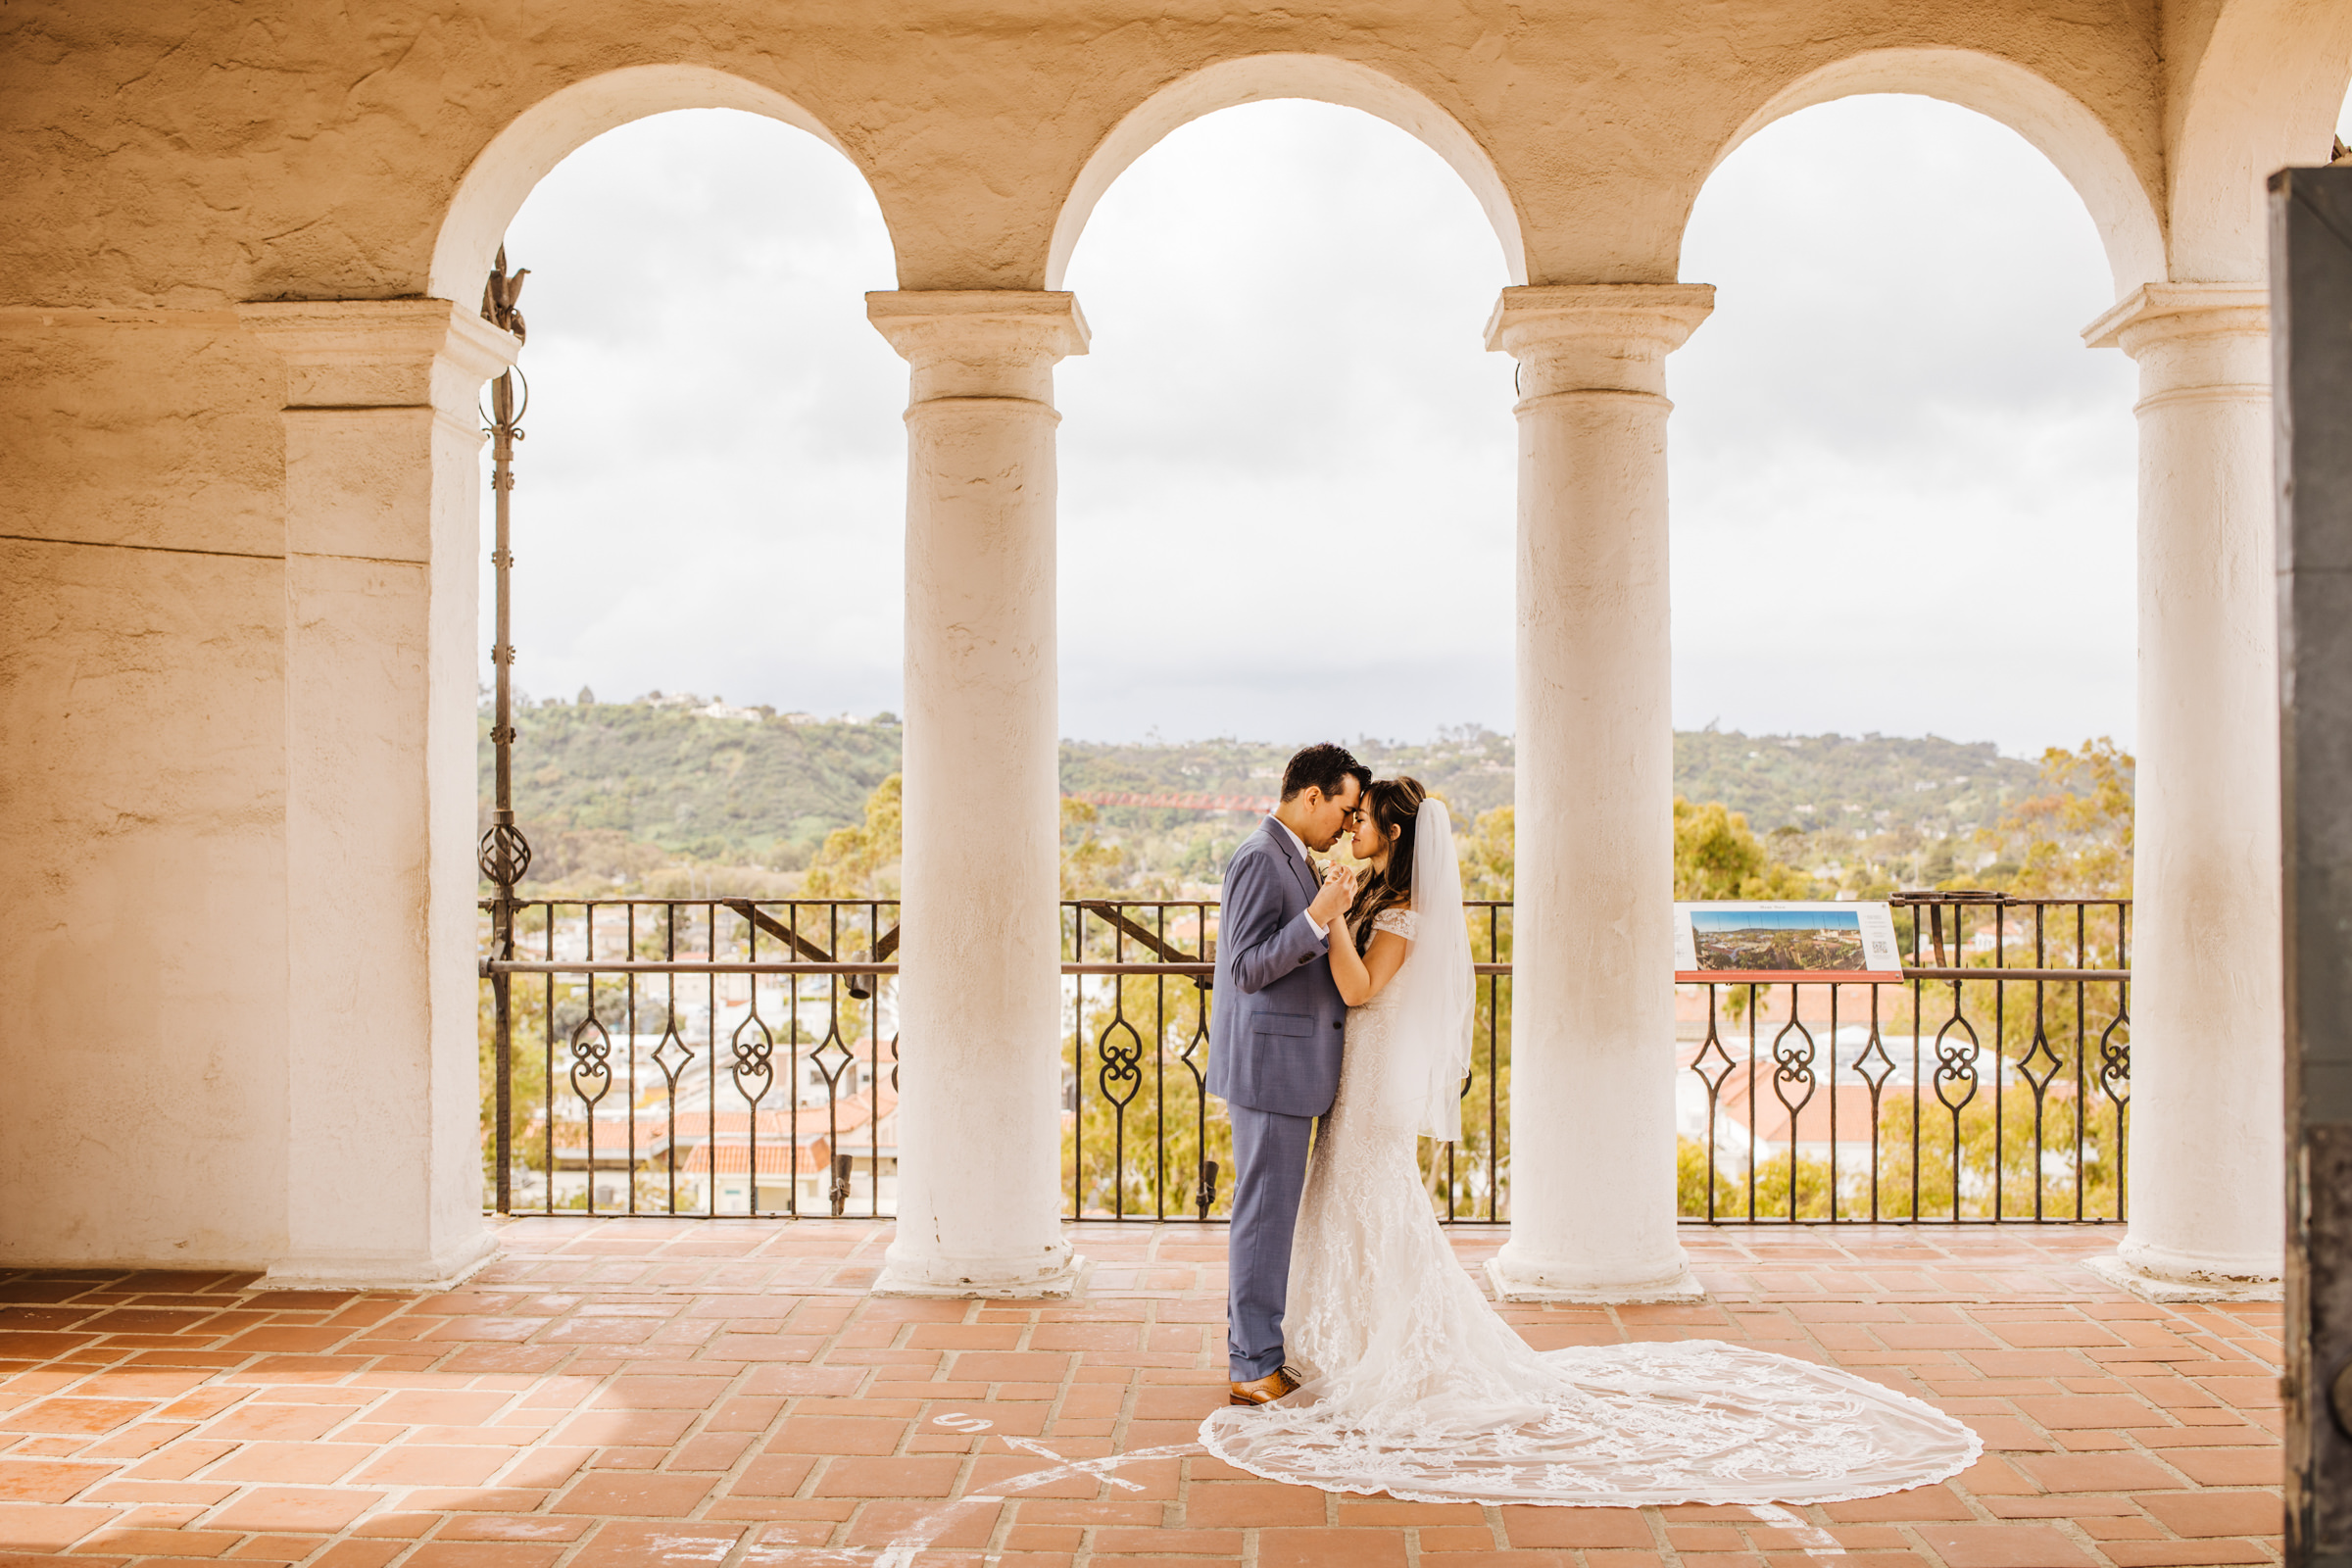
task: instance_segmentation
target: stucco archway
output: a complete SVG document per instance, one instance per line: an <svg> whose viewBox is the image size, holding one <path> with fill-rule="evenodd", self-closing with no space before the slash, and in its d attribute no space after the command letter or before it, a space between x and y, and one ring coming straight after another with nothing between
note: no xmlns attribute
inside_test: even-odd
<svg viewBox="0 0 2352 1568"><path fill-rule="evenodd" d="M1888 49L1858 54L1818 69L1786 85L1752 113L1717 153L1709 172L1763 127L1801 110L1848 96L1882 93L1930 96L1984 115L2013 129L2050 160L2080 196L2101 234L2118 296L2165 275L2165 237L2158 210L2139 172L2102 121L2084 103L2035 73L2009 60L1963 49Z"/></svg>
<svg viewBox="0 0 2352 1568"><path fill-rule="evenodd" d="M2264 195L2269 174L2282 167L2328 163L2335 120L2352 76L2352 7L2300 0L2231 0L2221 9L2191 78L2175 86L2173 121L2169 123L2171 280L2182 282L2248 282L2267 277L2268 233Z"/></svg>
<svg viewBox="0 0 2352 1568"><path fill-rule="evenodd" d="M243 306L239 318L285 362L285 722L293 747L284 785L290 905L320 912L294 930L288 959L284 1242L274 1249L271 1278L306 1284L413 1284L456 1279L484 1258L493 1245L482 1223L477 1078L475 693L478 673L479 387L514 359L516 342L475 314L491 256L531 188L564 157L605 130L665 111L702 107L747 109L841 143L780 93L707 68L661 65L606 73L551 94L517 114L477 152L439 225L426 298L270 302ZM377 1126L383 1105L408 1107L389 1130Z"/></svg>
<svg viewBox="0 0 2352 1568"><path fill-rule="evenodd" d="M1430 147L1461 176L1493 223L1512 284L1527 281L1526 254L1517 207L1488 152L1454 117L1419 92L1365 65L1329 56L1286 53L1244 57L1203 68L1164 86L1125 115L1093 150L1062 202L1052 238L1046 274L1047 289L1060 289L1068 264L1095 206L1120 173L1167 134L1196 119L1242 104L1280 98L1305 98L1362 111L1400 128Z"/></svg>
<svg viewBox="0 0 2352 1568"><path fill-rule="evenodd" d="M624 68L578 81L538 101L514 119L477 155L461 181L440 228L429 269L432 295L465 303L477 296L507 226L540 179L572 152L610 129L655 115L688 109L722 108L758 114L803 129L850 158L847 147L813 115L777 90L707 66L667 64Z"/></svg>

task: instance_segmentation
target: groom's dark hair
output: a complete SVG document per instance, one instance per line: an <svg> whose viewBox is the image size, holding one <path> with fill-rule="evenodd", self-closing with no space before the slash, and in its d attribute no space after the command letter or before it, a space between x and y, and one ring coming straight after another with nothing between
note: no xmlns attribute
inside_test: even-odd
<svg viewBox="0 0 2352 1568"><path fill-rule="evenodd" d="M1339 795L1346 777L1354 776L1361 790L1371 784L1371 771L1346 749L1333 743L1320 743L1304 748L1291 758L1284 770L1280 800L1288 802L1309 787L1316 787L1327 797Z"/></svg>

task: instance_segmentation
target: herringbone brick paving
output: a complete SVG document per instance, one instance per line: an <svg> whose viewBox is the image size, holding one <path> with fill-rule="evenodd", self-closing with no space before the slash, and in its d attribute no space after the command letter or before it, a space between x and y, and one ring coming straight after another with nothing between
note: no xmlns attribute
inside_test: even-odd
<svg viewBox="0 0 2352 1568"><path fill-rule="evenodd" d="M609 1565L1164 1568L1239 1562L1265 1568L1478 1568L1935 1564L1946 1568L2263 1564L2278 1560L2278 1307L2154 1306L2115 1292L2078 1262L2117 1240L2115 1228L1714 1230L1685 1237L1712 1299L1690 1307L1509 1308L1537 1346L1704 1336L1745 1341L1851 1368L1937 1403L1981 1432L1988 1454L1955 1482L1867 1501L1804 1508L1552 1509L1404 1504L1262 1483L1190 1446L1199 1417L1224 1397L1222 1228L1078 1226L1092 1267L1081 1298L1058 1304L868 1298L888 1223L566 1220L510 1222L499 1261L449 1294L255 1293L251 1277L94 1270L0 1274L0 1563L227 1561L368 1568L605 1568ZM1455 1250L1475 1266L1502 1236L1462 1230Z"/></svg>

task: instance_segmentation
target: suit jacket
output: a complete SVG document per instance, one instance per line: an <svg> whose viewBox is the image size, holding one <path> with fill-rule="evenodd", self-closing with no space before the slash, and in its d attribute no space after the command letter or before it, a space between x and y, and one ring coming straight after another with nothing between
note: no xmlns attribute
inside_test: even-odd
<svg viewBox="0 0 2352 1568"><path fill-rule="evenodd" d="M1318 937L1304 915L1317 888L1313 872L1286 827L1269 816L1236 851L1225 872L1210 1022L1207 1091L1236 1105L1295 1116L1319 1116L1331 1109L1339 1083L1347 1009L1330 973L1325 939Z"/></svg>

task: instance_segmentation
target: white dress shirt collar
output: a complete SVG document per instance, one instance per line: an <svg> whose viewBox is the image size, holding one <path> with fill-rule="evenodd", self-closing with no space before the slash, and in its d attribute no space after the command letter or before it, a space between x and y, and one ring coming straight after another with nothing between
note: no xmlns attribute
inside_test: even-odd
<svg viewBox="0 0 2352 1568"><path fill-rule="evenodd" d="M1314 865L1301 837L1278 817L1270 814L1270 818L1292 841L1309 874L1310 882L1314 876ZM1310 928L1319 939L1327 936L1327 928L1324 923L1315 919L1311 912L1306 912L1305 917Z"/></svg>

